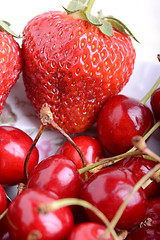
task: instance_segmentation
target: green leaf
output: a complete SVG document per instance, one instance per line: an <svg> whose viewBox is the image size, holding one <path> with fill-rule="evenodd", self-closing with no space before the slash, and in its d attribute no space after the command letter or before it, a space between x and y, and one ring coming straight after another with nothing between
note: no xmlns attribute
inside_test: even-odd
<svg viewBox="0 0 160 240"><path fill-rule="evenodd" d="M74 0L72 0L69 4L67 8L63 7L67 13L67 14L71 14L77 12L77 11L81 11L85 10L86 6L83 2Z"/></svg>
<svg viewBox="0 0 160 240"><path fill-rule="evenodd" d="M127 34L124 27L119 23L116 21L112 20L108 20L108 21L112 26L113 27L122 33L123 33Z"/></svg>
<svg viewBox="0 0 160 240"><path fill-rule="evenodd" d="M12 35L14 37L19 38L20 36L16 34L11 30L9 26L11 26L9 25L11 24L6 21L0 20L0 28L2 31L6 31L7 33Z"/></svg>
<svg viewBox="0 0 160 240"><path fill-rule="evenodd" d="M89 22L93 25L96 26L101 26L102 24L99 19L99 18L96 17L87 12L86 13L86 17Z"/></svg>
<svg viewBox="0 0 160 240"><path fill-rule="evenodd" d="M109 17L104 17L108 19L108 21L114 21L113 26L114 28L114 25L118 27L117 29L118 31L121 27L123 33L125 30L125 33L132 37L135 41L139 42L132 33L127 27L126 25L119 20L111 16L107 16Z"/></svg>
<svg viewBox="0 0 160 240"><path fill-rule="evenodd" d="M108 21L102 20L102 24L103 25L99 26L100 31L104 34L110 37L114 36L113 35L113 30L111 25Z"/></svg>

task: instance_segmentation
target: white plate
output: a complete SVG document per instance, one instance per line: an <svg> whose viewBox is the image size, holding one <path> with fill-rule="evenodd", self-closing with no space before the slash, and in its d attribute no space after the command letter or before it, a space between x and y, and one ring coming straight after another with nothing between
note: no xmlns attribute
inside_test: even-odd
<svg viewBox="0 0 160 240"><path fill-rule="evenodd" d="M25 90L23 85L22 76L21 76L13 88L8 97L1 117L2 125L11 125L21 129L31 136L32 140L37 135L38 129L40 125L40 121L35 115L35 113L25 94ZM136 61L134 71L128 83L124 88L121 93L134 98L141 100L144 96L154 84L160 75L160 64L157 59L157 63L140 61ZM39 151L40 155L40 161L54 154L57 149L65 140L58 132L51 130L46 129L37 143L37 147ZM160 142L160 129L156 129L158 130L152 135L147 144L153 151L160 155L160 150L159 146ZM17 186L6 188L8 195L12 198L14 198L17 192ZM95 136L95 128L87 131L85 134L87 134ZM146 104L150 107L150 99Z"/></svg>

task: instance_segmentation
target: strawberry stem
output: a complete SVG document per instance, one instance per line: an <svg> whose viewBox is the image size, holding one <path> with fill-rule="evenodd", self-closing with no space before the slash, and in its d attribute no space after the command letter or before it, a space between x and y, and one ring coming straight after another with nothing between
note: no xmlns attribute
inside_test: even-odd
<svg viewBox="0 0 160 240"><path fill-rule="evenodd" d="M94 4L95 0L89 0L87 4L87 7L86 12L90 13Z"/></svg>
<svg viewBox="0 0 160 240"><path fill-rule="evenodd" d="M142 99L140 102L143 104L145 104L150 97L157 88L160 83L160 77L159 77L155 84L153 86L149 91Z"/></svg>

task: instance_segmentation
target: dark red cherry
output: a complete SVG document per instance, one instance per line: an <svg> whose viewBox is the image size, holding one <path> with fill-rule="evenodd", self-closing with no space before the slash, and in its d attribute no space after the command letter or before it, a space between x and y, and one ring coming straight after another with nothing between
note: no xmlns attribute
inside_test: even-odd
<svg viewBox="0 0 160 240"><path fill-rule="evenodd" d="M0 185L0 215L6 210L7 206L7 198L4 188L3 189L2 185Z"/></svg>
<svg viewBox="0 0 160 240"><path fill-rule="evenodd" d="M133 136L138 135L143 135L152 127L154 122L153 115L151 111L148 107L141 103L137 100L123 95L117 95L110 98L104 105L99 114L97 122L97 129L98 137L101 143L106 149L109 152L115 155L123 153L129 150L132 146L132 141Z"/></svg>
<svg viewBox="0 0 160 240"><path fill-rule="evenodd" d="M54 201L58 199L57 195L53 193L51 194L47 192L40 190L26 189L11 202L9 206L7 215L9 230L12 239L20 240L37 239L53 240L54 239L59 240L66 239L71 231L74 225L72 213L68 207L61 208L55 211L53 211L47 214L40 214L37 209L40 203L45 203ZM31 238L32 234L35 238Z"/></svg>
<svg viewBox="0 0 160 240"><path fill-rule="evenodd" d="M0 184L7 185L15 185L24 180L24 162L28 151L31 146L33 141L26 133L19 129L11 126L1 126L0 129ZM36 146L31 154L29 161L28 170L29 173L32 170L38 162L39 158L39 154L37 149Z"/></svg>
<svg viewBox="0 0 160 240"><path fill-rule="evenodd" d="M11 240L9 232L7 219L5 215L0 221L0 240Z"/></svg>
<svg viewBox="0 0 160 240"><path fill-rule="evenodd" d="M157 121L160 120L160 88L157 88L153 93L151 97L151 101L150 99L152 109L155 117Z"/></svg>
<svg viewBox="0 0 160 240"><path fill-rule="evenodd" d="M154 227L152 226L146 226L148 227L144 227L133 230L129 233L126 239L127 240L159 240L160 238L160 228L155 226Z"/></svg>
<svg viewBox="0 0 160 240"><path fill-rule="evenodd" d="M87 164L94 163L98 161L99 159L104 157L104 155L103 150L101 145L96 138L88 136L77 136L73 138L73 140L83 153L86 163ZM67 141L57 150L56 154L61 154L68 157L69 158L75 163L78 169L80 169L82 166L82 161L77 151L72 145L71 143Z"/></svg>
<svg viewBox="0 0 160 240"><path fill-rule="evenodd" d="M152 219L152 223L150 224L155 225L159 224L159 229L160 227L160 197L155 197L157 198L153 198L148 201L148 205L146 213L146 218L148 218Z"/></svg>
<svg viewBox="0 0 160 240"><path fill-rule="evenodd" d="M106 228L104 226L97 223L91 222L84 222L74 227L68 239L69 240L95 240L100 239L98 240L103 240L105 239L100 236L103 236L104 232ZM110 234L105 240L113 240L113 238Z"/></svg>
<svg viewBox="0 0 160 240"><path fill-rule="evenodd" d="M71 160L66 157L62 155L54 155L42 161L34 168L29 176L27 184L27 188L41 189L47 191L54 192L59 196L62 198L71 197L77 197L79 196L79 192L82 185L82 181L79 173L76 166Z"/></svg>
<svg viewBox="0 0 160 240"><path fill-rule="evenodd" d="M105 214L107 218L111 221L115 215L122 203L126 198L137 182L137 178L133 172L125 168L107 167L109 168L104 169L90 177L87 182L85 182L81 190L81 198L89 202L95 206ZM124 229L128 229L132 228L136 226L145 219L147 205L147 201L146 196L142 188L140 188L132 197L129 202L117 224L117 228ZM91 211L86 210L91 221L99 221Z"/></svg>
<svg viewBox="0 0 160 240"><path fill-rule="evenodd" d="M130 157L121 160L114 165L117 167L125 167L133 171L136 175L138 179L139 180L153 168L157 163L153 161L146 159L145 159L142 157ZM148 186L144 188L144 192L146 193L147 198L154 197L160 195L160 183L155 182L157 181L152 181Z"/></svg>

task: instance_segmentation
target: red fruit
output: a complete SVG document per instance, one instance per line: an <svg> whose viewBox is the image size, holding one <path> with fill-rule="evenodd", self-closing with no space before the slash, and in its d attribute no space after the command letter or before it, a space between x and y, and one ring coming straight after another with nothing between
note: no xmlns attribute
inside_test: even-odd
<svg viewBox="0 0 160 240"><path fill-rule="evenodd" d="M160 88L159 88L157 89L153 92L153 93L151 97L151 101L149 102L151 102L151 106L154 113L155 117L157 121L160 120Z"/></svg>
<svg viewBox="0 0 160 240"><path fill-rule="evenodd" d="M73 137L73 140L82 152L84 156L86 163L87 164L94 163L98 161L100 159L104 157L104 155L102 147L99 142L95 138L88 136L76 136L78 137ZM61 154L67 157L73 161L76 165L78 169L82 168L82 161L80 156L77 151L69 141L67 141L57 150L56 154Z"/></svg>
<svg viewBox="0 0 160 240"><path fill-rule="evenodd" d="M8 224L6 216L4 216L0 221L0 240L11 240L9 233Z"/></svg>
<svg viewBox="0 0 160 240"><path fill-rule="evenodd" d="M26 26L23 33L23 37L22 52L24 60L24 64L23 75L26 92L38 115L43 104L47 102L52 110L54 119L62 129L69 133L74 133L81 132L90 127L95 122L99 109L107 98L118 93L128 81L134 67L135 53L130 37L125 34L113 29L114 37L109 37L101 32L98 27L92 25L88 22L79 18L73 14L68 15L64 12L50 11L34 17Z"/></svg>
<svg viewBox="0 0 160 240"><path fill-rule="evenodd" d="M22 59L19 45L18 44L11 35L5 32L0 30L0 87L0 115L2 112L2 110L7 97L11 89L16 82L22 69Z"/></svg>
<svg viewBox="0 0 160 240"><path fill-rule="evenodd" d="M126 240L136 240L134 239L139 240L159 240L160 238L160 230L159 228L154 226L155 227L144 227L136 229L131 231L127 237Z"/></svg>
<svg viewBox="0 0 160 240"><path fill-rule="evenodd" d="M2 186L1 184L0 187L0 215L6 210L7 206L7 199L5 191L3 187Z"/></svg>
<svg viewBox="0 0 160 240"><path fill-rule="evenodd" d="M19 195L15 198L9 206L7 215L10 235L12 239L20 240L24 240L33 239L28 237L30 233L35 232L35 239L39 239L52 240L54 239L59 240L66 239L73 227L73 217L71 212L69 208L65 207L45 215L38 213L37 209L40 203L45 203L57 200L58 196L54 193L50 194L46 192L40 190L26 189Z"/></svg>
<svg viewBox="0 0 160 240"><path fill-rule="evenodd" d="M124 159L120 161L115 164L115 167L124 167L131 170L135 173L138 180L139 180L153 168L157 163L153 161L146 159L138 157L130 157L125 159ZM157 181L152 181L148 186L144 188L144 191L147 197L147 198L154 197L160 195L160 183L155 182Z"/></svg>
<svg viewBox="0 0 160 240"><path fill-rule="evenodd" d="M148 218L152 219L152 220L151 224L156 225L156 224L160 224L160 197L155 197L157 198L153 198L148 201L148 205L146 214L146 218Z"/></svg>
<svg viewBox="0 0 160 240"><path fill-rule="evenodd" d="M0 184L9 185L15 185L23 181L24 179L24 162L29 149L31 147L33 140L23 131L17 128L10 126L1 126L0 129ZM35 166L38 162L39 158L39 154L37 148L35 147L32 152L29 160L28 171L30 172Z"/></svg>
<svg viewBox="0 0 160 240"><path fill-rule="evenodd" d="M116 95L109 99L104 105L99 114L97 124L97 129L98 137L103 146L111 153L117 155L115 154L120 154L125 152L129 150L133 146L131 141L134 136L139 135L143 135L153 126L154 122L153 115L151 111L148 107L141 103L137 100L123 95Z"/></svg>
<svg viewBox="0 0 160 240"><path fill-rule="evenodd" d="M81 198L89 202L95 206L106 215L107 218L111 221L115 215L117 211L132 189L137 182L137 178L133 172L127 169L122 168L109 167L95 174L89 178L87 182L85 182L81 190L81 195L80 193ZM117 224L117 228L122 229L129 229L138 225L142 221L144 220L146 212L147 204L146 197L144 191L140 188L132 197L129 202ZM99 222L99 220L91 211L86 210L90 219L90 220L94 221Z"/></svg>
<svg viewBox="0 0 160 240"><path fill-rule="evenodd" d="M55 192L58 196L62 198L71 197L77 197L79 196L79 192L82 185L82 182L78 171L76 166L71 160L66 157L62 155L54 155L42 161L34 168L29 176L27 184L27 188L31 188L45 190L51 192Z"/></svg>
<svg viewBox="0 0 160 240"><path fill-rule="evenodd" d="M80 224L74 227L68 239L69 240L96 240L98 239L101 240L105 239L100 237L103 235L106 228L102 225L92 222L86 222L81 224ZM110 234L105 240L113 240L113 238Z"/></svg>

